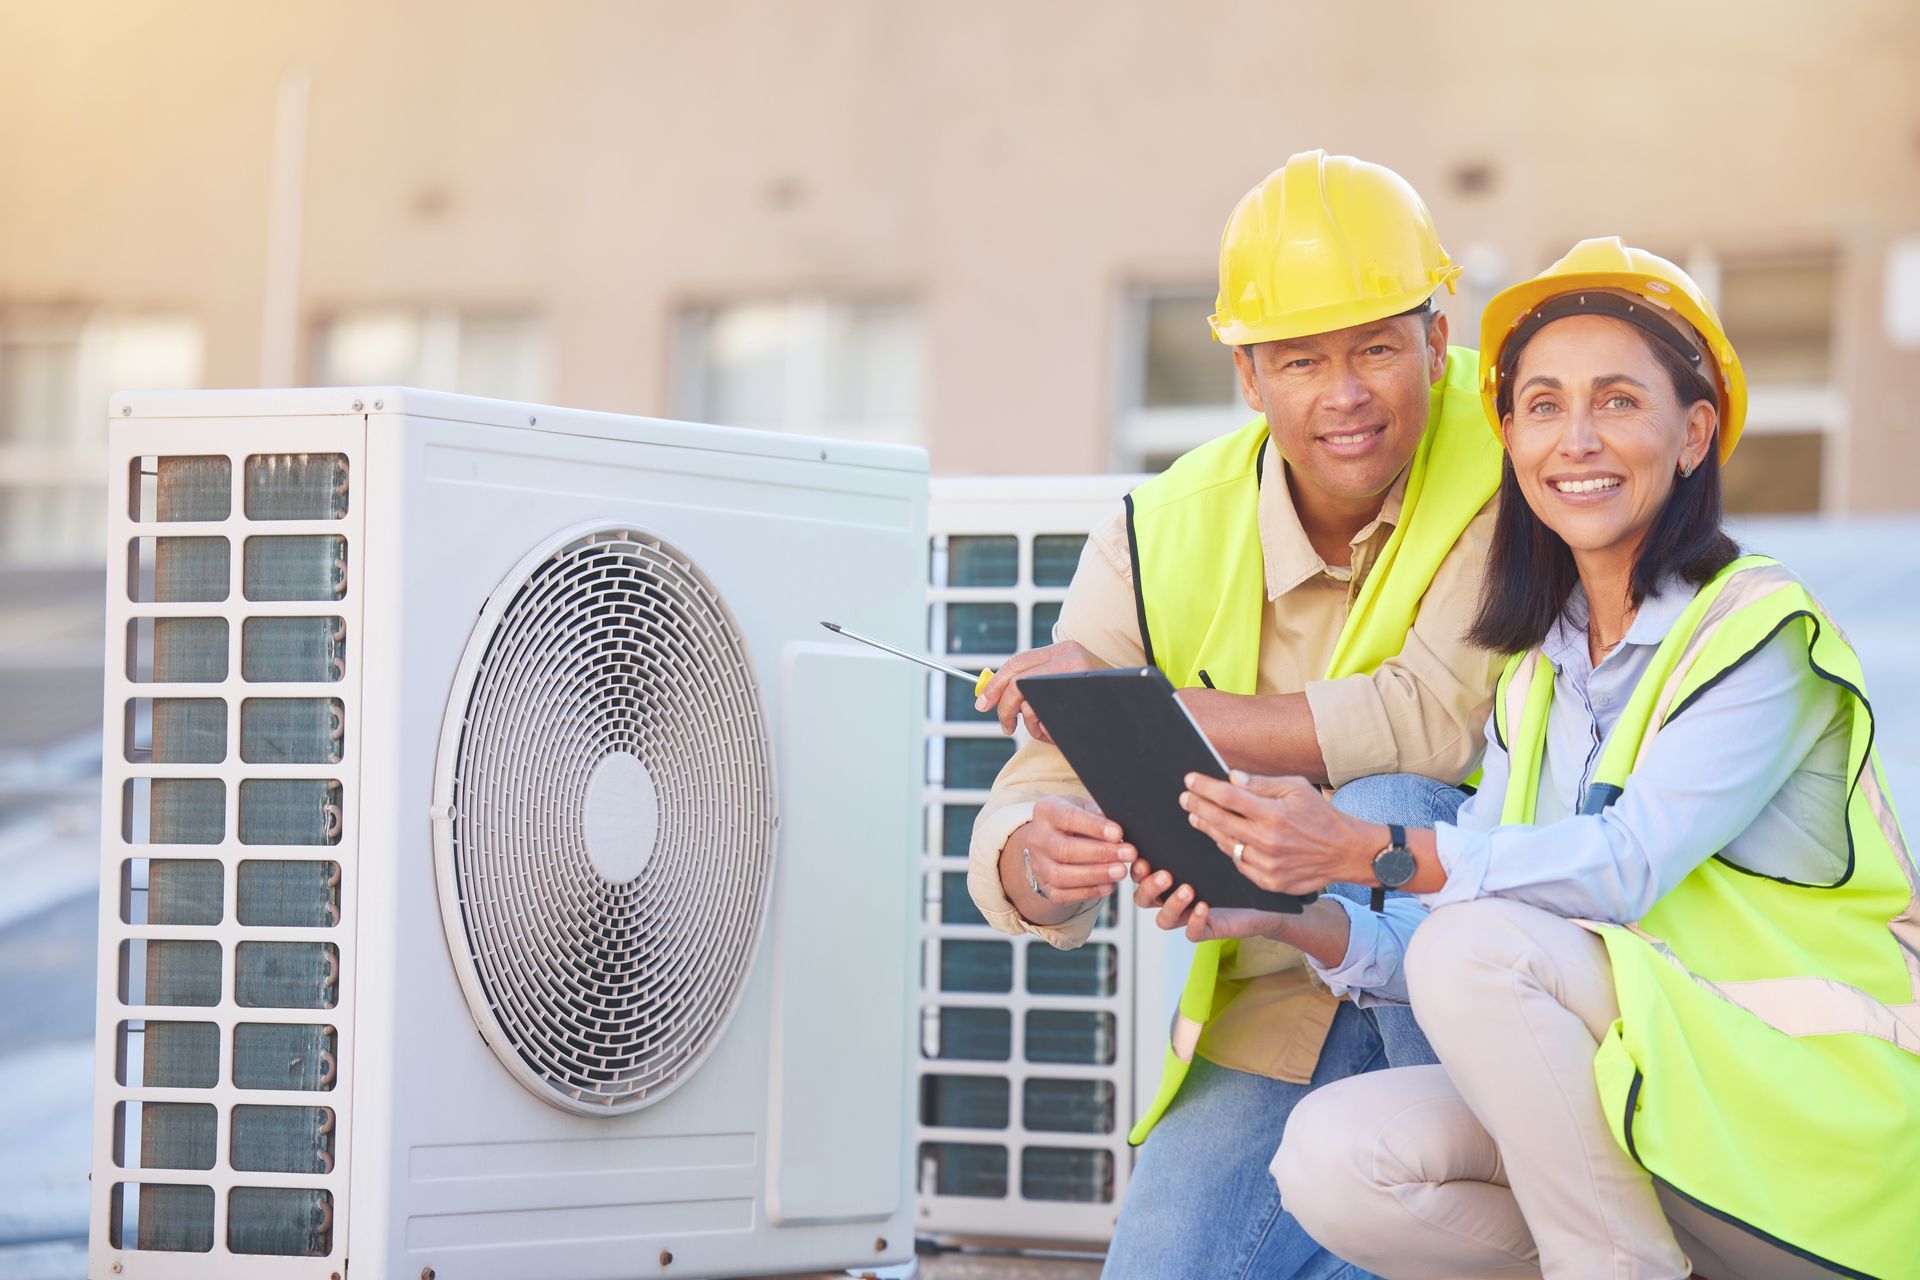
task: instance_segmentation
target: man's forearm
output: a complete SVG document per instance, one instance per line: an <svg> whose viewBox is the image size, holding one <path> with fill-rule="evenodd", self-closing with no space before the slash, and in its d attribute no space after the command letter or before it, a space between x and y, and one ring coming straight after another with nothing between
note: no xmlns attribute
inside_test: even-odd
<svg viewBox="0 0 1920 1280"><path fill-rule="evenodd" d="M1327 769L1318 739L1312 711L1305 694L1243 695L1192 687L1178 694L1229 767L1250 773L1275 776L1298 775L1320 785L1327 781Z"/></svg>
<svg viewBox="0 0 1920 1280"><path fill-rule="evenodd" d="M1043 925L1059 925L1073 918L1084 907L1083 903L1057 903L1034 892L1028 879L1024 852L1032 825L1030 821L1015 829L1003 845L998 860L999 877L1003 891L1017 912L1031 923Z"/></svg>

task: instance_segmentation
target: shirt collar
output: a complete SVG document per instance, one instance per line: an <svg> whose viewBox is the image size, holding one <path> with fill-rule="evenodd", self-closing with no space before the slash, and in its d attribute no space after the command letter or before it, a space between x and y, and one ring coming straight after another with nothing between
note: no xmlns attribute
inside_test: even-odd
<svg viewBox="0 0 1920 1280"><path fill-rule="evenodd" d="M1625 648L1631 646L1657 646L1665 640L1681 615L1696 595L1696 590L1676 575L1668 575L1656 590L1644 599L1620 646L1603 658L1603 663ZM1583 586L1576 582L1559 616L1554 622L1542 647L1543 654L1558 669L1566 669L1570 663L1580 670L1590 666L1588 643L1589 607Z"/></svg>
<svg viewBox="0 0 1920 1280"><path fill-rule="evenodd" d="M1264 560L1267 598L1274 601L1317 574L1344 582L1351 579L1350 566L1330 567L1314 548L1303 527L1293 500L1284 462L1270 436L1263 447L1262 479L1258 507L1258 525ZM1387 491L1380 513L1349 540L1356 552L1371 540L1387 538L1401 517L1409 467L1404 468Z"/></svg>

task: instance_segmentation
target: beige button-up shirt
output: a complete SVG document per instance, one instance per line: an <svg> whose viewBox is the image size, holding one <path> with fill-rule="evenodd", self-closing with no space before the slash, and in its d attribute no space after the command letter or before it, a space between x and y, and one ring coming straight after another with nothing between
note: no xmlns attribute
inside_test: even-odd
<svg viewBox="0 0 1920 1280"><path fill-rule="evenodd" d="M1411 772L1457 783L1469 774L1480 753L1483 727L1502 658L1469 644L1465 637L1479 597L1496 505L1493 501L1470 524L1437 572L1401 653L1372 672L1333 680L1321 679L1357 593L1400 518L1406 474L1389 490L1378 517L1352 538L1349 565L1331 566L1313 549L1294 506L1283 462L1269 440L1258 509L1268 602L1260 639L1257 694L1305 692L1332 785L1379 773ZM1312 978L1297 949L1263 939L1247 939L1221 977L1251 982L1207 1027L1197 1052L1219 1065L1300 1084L1310 1080L1338 1002ZM1028 922L1010 903L999 880L998 857L1008 837L1031 818L1035 802L1048 795L1086 795L1059 749L1023 736L975 823L968 878L970 893L988 921L1002 933L1034 933L1059 948L1079 947L1089 936L1100 899L1060 926ZM1123 512L1089 537L1055 628L1055 641L1075 640L1100 661L1115 667L1144 666Z"/></svg>

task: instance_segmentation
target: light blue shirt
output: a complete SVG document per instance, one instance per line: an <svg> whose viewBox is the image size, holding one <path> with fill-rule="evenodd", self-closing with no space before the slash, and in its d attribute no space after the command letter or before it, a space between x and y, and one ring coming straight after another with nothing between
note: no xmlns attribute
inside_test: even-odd
<svg viewBox="0 0 1920 1280"><path fill-rule="evenodd" d="M1623 642L1595 667L1588 658L1586 598L1578 586L1541 647L1555 680L1533 825L1499 823L1511 765L1489 716L1481 787L1450 823L1436 827L1436 845L1448 882L1433 894L1389 900L1384 914L1330 894L1352 919L1348 948L1337 968L1311 963L1335 994L1351 994L1360 1005L1407 1002L1403 954L1413 931L1431 908L1483 897L1510 897L1566 917L1617 923L1635 922L1705 859L1718 852L1748 870L1805 883L1832 884L1844 874L1849 853L1844 829L1852 698L1811 670L1799 635L1779 634L1662 728L1618 799L1600 815L1577 813L1610 732L1661 643L1696 593L1687 583L1671 579L1641 605Z"/></svg>

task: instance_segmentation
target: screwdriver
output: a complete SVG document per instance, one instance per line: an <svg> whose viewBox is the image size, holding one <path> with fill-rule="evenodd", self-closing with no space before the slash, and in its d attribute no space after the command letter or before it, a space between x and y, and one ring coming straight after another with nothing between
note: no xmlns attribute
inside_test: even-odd
<svg viewBox="0 0 1920 1280"><path fill-rule="evenodd" d="M977 699L996 673L990 667L977 675L943 663L926 656L901 649L830 622L822 621L821 625L830 631L959 680L971 682Z"/></svg>

